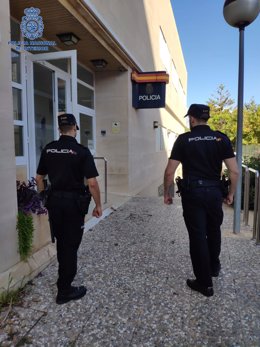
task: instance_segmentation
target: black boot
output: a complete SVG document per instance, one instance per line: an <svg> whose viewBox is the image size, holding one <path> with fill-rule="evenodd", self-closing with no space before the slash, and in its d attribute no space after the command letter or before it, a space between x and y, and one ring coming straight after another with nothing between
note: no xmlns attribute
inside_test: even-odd
<svg viewBox="0 0 260 347"><path fill-rule="evenodd" d="M187 279L187 283L188 287L189 287L193 290L199 292L205 296L208 297L213 296L214 293L213 288L214 287L206 287L201 285L195 280Z"/></svg>
<svg viewBox="0 0 260 347"><path fill-rule="evenodd" d="M71 288L69 290L65 291L58 291L58 293L56 299L56 303L59 304L63 304L68 302L72 300L77 300L81 298L85 295L87 290L85 286L81 286L77 287L71 286Z"/></svg>

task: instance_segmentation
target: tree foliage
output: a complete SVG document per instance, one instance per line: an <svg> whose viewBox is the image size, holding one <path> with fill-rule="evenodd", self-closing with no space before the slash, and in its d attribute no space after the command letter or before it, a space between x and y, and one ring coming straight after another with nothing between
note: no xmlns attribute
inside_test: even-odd
<svg viewBox="0 0 260 347"><path fill-rule="evenodd" d="M211 117L208 122L212 129L221 131L225 133L230 139L234 146L236 142L237 124L237 109L234 101L231 97L229 92L222 83L217 89L216 94L211 97L207 102L208 106L210 106L211 112ZM253 99L249 103L245 104L243 114L243 144L260 144L260 105L257 105Z"/></svg>
<svg viewBox="0 0 260 347"><path fill-rule="evenodd" d="M243 143L246 144L260 144L260 105L257 105L253 99L249 102L249 103L245 104L244 110L244 114L243 135Z"/></svg>

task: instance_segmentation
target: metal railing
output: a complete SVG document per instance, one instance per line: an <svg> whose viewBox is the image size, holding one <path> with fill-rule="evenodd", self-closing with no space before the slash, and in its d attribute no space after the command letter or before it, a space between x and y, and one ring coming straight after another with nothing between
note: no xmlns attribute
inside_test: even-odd
<svg viewBox="0 0 260 347"><path fill-rule="evenodd" d="M253 239L256 239L256 243L259 244L260 242L260 188L260 184L259 171L251 168L248 168L246 165L242 164L242 166L245 170L244 175L244 189L243 212L243 220L246 226L247 224L248 226L249 213L249 209L250 187L250 173L253 173L255 175L254 194L254 200L253 223Z"/></svg>
<svg viewBox="0 0 260 347"><path fill-rule="evenodd" d="M95 161L96 159L99 160L103 160L104 162L104 183L105 191L104 196L105 194L104 203L107 203L107 159L104 157L94 157Z"/></svg>

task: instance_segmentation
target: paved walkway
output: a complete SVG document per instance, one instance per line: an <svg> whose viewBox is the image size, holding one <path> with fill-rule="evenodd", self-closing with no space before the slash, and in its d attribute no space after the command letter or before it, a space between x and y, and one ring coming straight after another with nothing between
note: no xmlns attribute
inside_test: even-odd
<svg viewBox="0 0 260 347"><path fill-rule="evenodd" d="M221 258L222 270L220 277L214 280L215 296L208 298L190 290L185 283L187 278L192 276L192 271L188 248L188 239L182 216L180 198L175 199L172 206L164 206L161 198L150 198L134 197L85 233L79 254L79 268L75 283L87 285L88 290L87 295L78 301L59 306L55 304L57 265L55 261L26 287L24 299L20 305L1 313L0 346L45 346L56 347L60 346L95 347L162 347L241 346L245 347L260 346L260 249L251 238L251 231L247 228L237 236L232 233L232 209L226 208L223 230L223 242Z"/></svg>

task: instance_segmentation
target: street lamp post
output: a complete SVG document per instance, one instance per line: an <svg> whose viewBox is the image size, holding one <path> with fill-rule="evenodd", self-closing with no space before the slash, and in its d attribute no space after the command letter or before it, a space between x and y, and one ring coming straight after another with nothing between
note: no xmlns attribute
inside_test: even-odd
<svg viewBox="0 0 260 347"><path fill-rule="evenodd" d="M238 102L237 125L236 150L236 155L240 173L236 192L235 196L234 209L234 216L233 233L240 233L240 220L241 202L242 180L242 146L243 124L243 105L244 83L244 31L245 27L252 23L258 15L260 11L260 0L225 0L223 10L224 18L228 24L239 29L239 60L238 83Z"/></svg>

